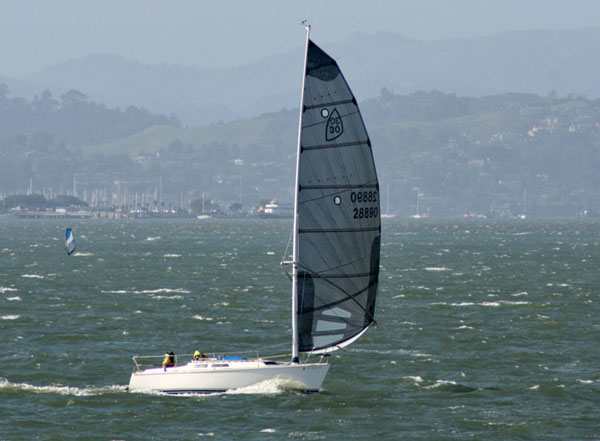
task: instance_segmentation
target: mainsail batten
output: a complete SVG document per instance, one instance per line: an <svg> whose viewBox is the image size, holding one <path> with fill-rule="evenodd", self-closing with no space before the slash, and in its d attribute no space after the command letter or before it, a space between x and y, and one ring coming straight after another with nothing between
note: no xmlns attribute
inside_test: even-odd
<svg viewBox="0 0 600 441"><path fill-rule="evenodd" d="M380 220L379 187L369 138L356 101L336 62L309 39L307 47L302 113L297 183L297 254L294 260L297 267L295 291L299 352L327 352L347 345L360 336L373 321L378 281L381 225Z"/></svg>

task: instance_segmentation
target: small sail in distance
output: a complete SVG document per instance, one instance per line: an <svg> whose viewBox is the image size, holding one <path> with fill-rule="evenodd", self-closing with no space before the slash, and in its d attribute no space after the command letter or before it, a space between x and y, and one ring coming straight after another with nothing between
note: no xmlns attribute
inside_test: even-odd
<svg viewBox="0 0 600 441"><path fill-rule="evenodd" d="M68 255L71 255L75 250L75 244L73 232L71 228L67 228L66 231L66 251Z"/></svg>

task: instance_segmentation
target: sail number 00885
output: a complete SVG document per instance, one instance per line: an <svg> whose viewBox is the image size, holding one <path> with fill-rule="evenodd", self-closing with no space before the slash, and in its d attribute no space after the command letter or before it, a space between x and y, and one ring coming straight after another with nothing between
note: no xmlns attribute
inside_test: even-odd
<svg viewBox="0 0 600 441"><path fill-rule="evenodd" d="M352 204L362 204L377 203L377 191L364 191L360 192L351 192L350 197ZM353 217L356 219L370 218L374 218L378 217L378 207L376 204L375 206L355 207L353 209Z"/></svg>

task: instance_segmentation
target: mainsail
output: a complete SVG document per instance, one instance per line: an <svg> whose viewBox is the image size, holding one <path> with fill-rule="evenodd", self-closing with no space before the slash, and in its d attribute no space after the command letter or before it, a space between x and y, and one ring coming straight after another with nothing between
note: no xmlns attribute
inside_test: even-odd
<svg viewBox="0 0 600 441"><path fill-rule="evenodd" d="M297 278L296 318L297 322L297 347L300 352L327 352L351 343L373 323L379 272L380 240L380 196L377 176L369 138L356 101L336 62L309 39L307 49L300 132L297 186L297 240L295 261Z"/></svg>
<svg viewBox="0 0 600 441"><path fill-rule="evenodd" d="M66 251L68 255L71 255L75 250L75 245L73 233L71 228L67 228L66 231Z"/></svg>

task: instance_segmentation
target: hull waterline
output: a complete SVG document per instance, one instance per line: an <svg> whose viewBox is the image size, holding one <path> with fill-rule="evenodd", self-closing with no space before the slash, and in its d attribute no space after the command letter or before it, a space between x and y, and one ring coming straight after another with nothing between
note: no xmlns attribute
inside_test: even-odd
<svg viewBox="0 0 600 441"><path fill-rule="evenodd" d="M283 381L285 387L290 389L314 392L319 391L329 368L329 364L325 363L302 364L296 363L288 363L266 364L259 360L237 363L204 363L192 362L187 365L169 368L155 368L133 372L130 379L129 390L136 391L159 391L169 393L204 393L219 392L247 387L266 381L275 379Z"/></svg>

